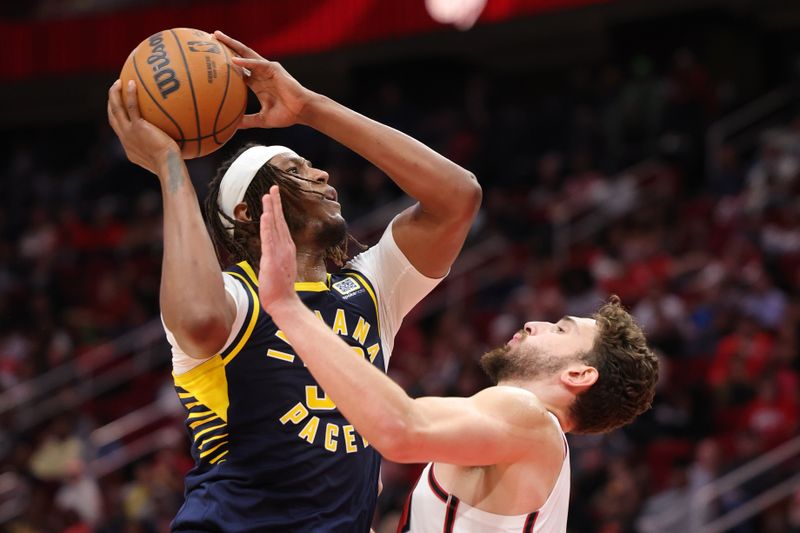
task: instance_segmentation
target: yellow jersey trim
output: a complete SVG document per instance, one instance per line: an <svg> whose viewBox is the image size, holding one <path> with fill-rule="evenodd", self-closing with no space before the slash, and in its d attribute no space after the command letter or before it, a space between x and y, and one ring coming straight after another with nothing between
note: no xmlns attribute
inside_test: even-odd
<svg viewBox="0 0 800 533"><path fill-rule="evenodd" d="M379 336L380 336L381 325L380 322L380 313L378 303L376 296L371 287L361 275L354 272L349 272L344 275L348 276L352 276L358 279L361 284L366 290L371 298L375 306L377 323Z"/></svg>
<svg viewBox="0 0 800 533"><path fill-rule="evenodd" d="M207 444L213 441L223 438L228 437L228 433L212 436L202 441L198 446L198 450L202 450Z"/></svg>
<svg viewBox="0 0 800 533"><path fill-rule="evenodd" d="M327 283L319 281L321 282L295 282L294 287L295 291L302 292L324 292L329 290Z"/></svg>
<svg viewBox="0 0 800 533"><path fill-rule="evenodd" d="M198 432L194 435L194 442L197 442L198 438L203 435L209 432L226 426L227 425L223 423L218 425L207 428L204 429Z"/></svg>
<svg viewBox="0 0 800 533"><path fill-rule="evenodd" d="M242 261L236 264L243 270L244 270L251 282L254 286L258 286L258 279L254 271L247 261Z"/></svg>
<svg viewBox="0 0 800 533"><path fill-rule="evenodd" d="M187 420L213 413L220 417L223 421L227 422L227 410L229 406L229 401L227 387L227 378L222 357L218 354L185 373L178 375L173 374L175 385L189 392L179 394L179 396L191 398L200 403L210 411L206 413L196 411L188 413Z"/></svg>
<svg viewBox="0 0 800 533"><path fill-rule="evenodd" d="M220 443L219 443L215 446L207 450L200 453L198 457L203 458L209 455L222 446L228 443L228 441L224 441Z"/></svg>
<svg viewBox="0 0 800 533"><path fill-rule="evenodd" d="M183 384L206 372L210 368L214 368L220 364L221 356L216 354L198 365L184 373L177 375L173 372L173 376L176 385L188 391ZM178 396L183 399L188 398L195 398L195 394L190 391L189 392L183 393L179 392Z"/></svg>
<svg viewBox="0 0 800 533"><path fill-rule="evenodd" d="M294 287L295 291L306 292L321 292L328 291L329 289L331 274L326 274L326 281L312 282L295 282ZM243 261L237 264L247 275L249 279L254 286L258 287L258 278L252 268L247 261ZM229 272L230 273L235 275L235 273Z"/></svg>
<svg viewBox="0 0 800 533"><path fill-rule="evenodd" d="M251 316L246 330L235 347L227 353L224 359L224 365L226 365L235 358L235 357L241 350L249 339L253 331L257 321L259 311L261 307L258 296L251 286L246 281L244 277L235 272L227 272L230 274L237 277L246 283L245 284L250 292L253 299Z"/></svg>
<svg viewBox="0 0 800 533"><path fill-rule="evenodd" d="M210 422L213 420L218 420L219 416L213 415L206 418L200 420L196 420L189 424L190 429L194 429Z"/></svg>
<svg viewBox="0 0 800 533"><path fill-rule="evenodd" d="M227 454L229 450L225 450L225 451L213 458L209 461L211 464L215 464L216 463L223 457ZM223 462L225 461L221 461L219 462Z"/></svg>

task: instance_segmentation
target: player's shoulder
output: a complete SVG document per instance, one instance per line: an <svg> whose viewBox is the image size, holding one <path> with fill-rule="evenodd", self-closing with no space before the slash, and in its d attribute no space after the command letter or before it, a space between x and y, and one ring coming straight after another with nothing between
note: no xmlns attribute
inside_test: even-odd
<svg viewBox="0 0 800 533"><path fill-rule="evenodd" d="M360 277L366 280L371 284L375 284L380 281L383 272L391 271L394 266L397 262L392 257L385 254L379 249L380 242L360 252L348 261L342 268L340 272L340 275Z"/></svg>
<svg viewBox="0 0 800 533"><path fill-rule="evenodd" d="M501 417L510 425L519 427L536 438L561 439L561 432L556 420L536 394L529 390L520 387L508 385L498 385L484 389L473 396L473 400L484 408Z"/></svg>
<svg viewBox="0 0 800 533"><path fill-rule="evenodd" d="M344 268L358 269L359 266L367 266L376 261L383 261L392 260L391 254L386 254L385 251L386 247L381 241L360 251L347 261Z"/></svg>
<svg viewBox="0 0 800 533"><path fill-rule="evenodd" d="M486 388L476 393L473 398L483 403L519 410L520 414L537 416L547 414L547 410L538 396L528 389L511 385L494 385L496 386Z"/></svg>

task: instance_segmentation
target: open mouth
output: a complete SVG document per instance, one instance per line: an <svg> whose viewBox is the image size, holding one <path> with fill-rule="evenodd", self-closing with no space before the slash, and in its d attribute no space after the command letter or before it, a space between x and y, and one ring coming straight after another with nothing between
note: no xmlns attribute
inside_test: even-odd
<svg viewBox="0 0 800 533"><path fill-rule="evenodd" d="M509 345L515 342L521 342L524 338L528 336L528 334L523 330L516 332L513 336L507 343L507 345Z"/></svg>

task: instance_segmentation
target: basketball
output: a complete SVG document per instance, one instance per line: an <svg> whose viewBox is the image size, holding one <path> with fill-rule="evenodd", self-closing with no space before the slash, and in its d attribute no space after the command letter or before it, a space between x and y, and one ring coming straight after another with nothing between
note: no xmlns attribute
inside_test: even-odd
<svg viewBox="0 0 800 533"><path fill-rule="evenodd" d="M233 136L244 113L247 100L247 88L240 68L231 63L232 51L207 32L186 28L176 28L155 33L140 43L130 54L123 67L120 77L123 89L132 78L137 84L138 103L142 117L170 135L179 144L184 160L204 156L219 148ZM123 97L127 100L127 92L123 90Z"/></svg>

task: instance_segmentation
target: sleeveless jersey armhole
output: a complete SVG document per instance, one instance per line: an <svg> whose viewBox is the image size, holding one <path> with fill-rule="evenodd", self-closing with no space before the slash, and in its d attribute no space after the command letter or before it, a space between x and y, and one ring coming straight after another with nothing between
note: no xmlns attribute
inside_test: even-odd
<svg viewBox="0 0 800 533"><path fill-rule="evenodd" d="M236 306L236 315L228 338L220 353L226 353L245 327L251 306L252 296L246 288L244 282L238 280L231 274L223 271L222 275L226 292L233 298ZM203 359L191 357L179 346L173 334L163 322L162 316L162 324L172 349L172 358L173 374L182 375L212 358L215 354Z"/></svg>

